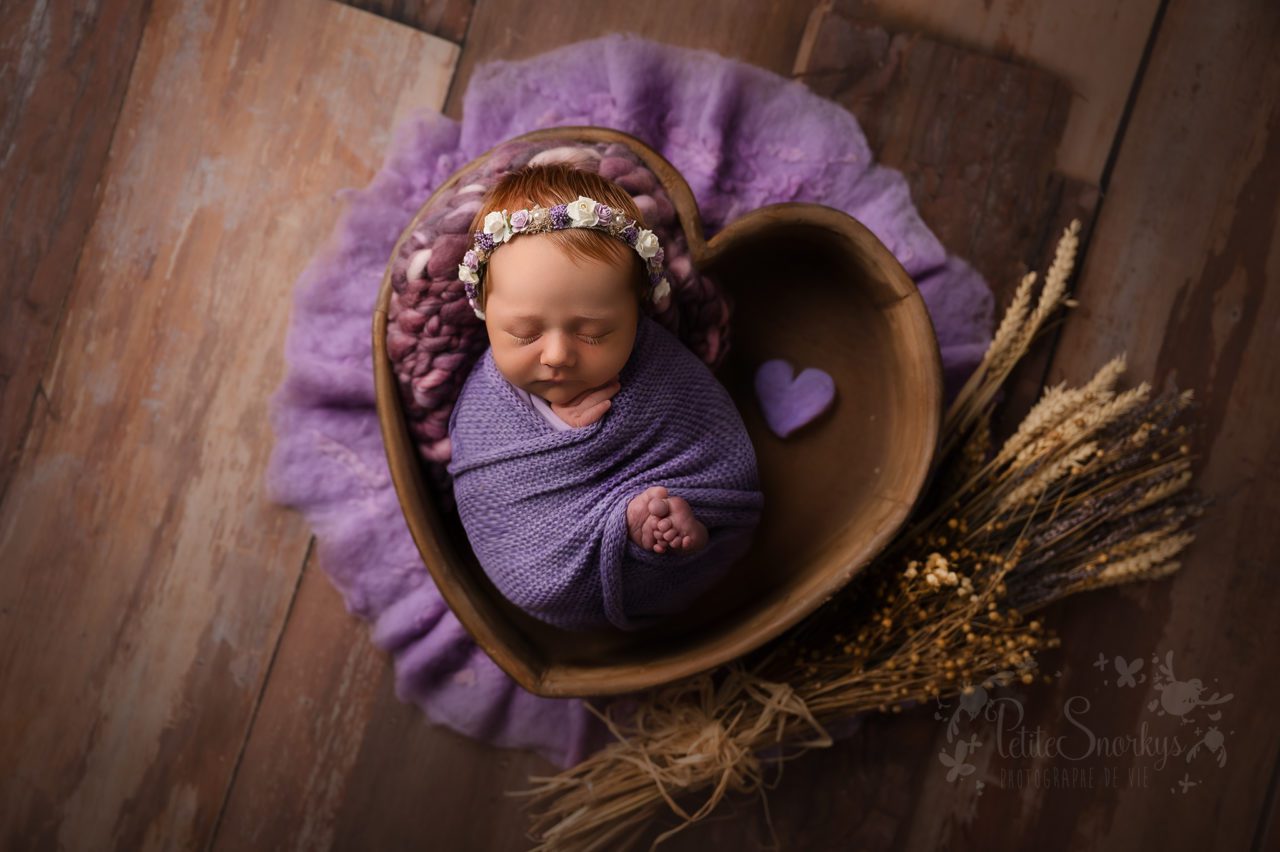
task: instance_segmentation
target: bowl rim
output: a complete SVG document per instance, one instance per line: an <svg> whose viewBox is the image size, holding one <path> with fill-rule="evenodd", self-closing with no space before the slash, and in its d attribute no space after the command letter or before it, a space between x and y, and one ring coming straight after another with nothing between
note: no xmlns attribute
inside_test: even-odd
<svg viewBox="0 0 1280 852"><path fill-rule="evenodd" d="M658 686L714 668L746 654L775 639L823 605L890 544L927 492L940 442L943 414L942 359L932 320L915 283L887 247L862 223L838 208L806 202L783 202L758 208L729 223L707 243L695 199L685 179L666 158L633 135L609 127L566 125L540 129L505 139L458 168L422 204L396 240L384 270L373 314L372 333L376 407L387 461L400 508L424 564L451 610L468 633L493 661L527 691L546 697L577 697L615 695ZM928 330L926 350L930 356L918 365L933 414L923 428L917 462L907 478L911 501L883 496L894 505L890 519L816 589L785 607L771 607L698 644L693 654L685 647L641 661L592 666L551 661L527 638L500 637L450 569L439 542L446 533L434 497L427 492L420 459L410 437L386 341L393 268L403 246L435 200L499 148L515 142L558 140L593 143L624 142L655 174L670 194L695 266L701 270L712 264L724 247L770 224L772 217L802 218L870 250L882 264L885 279L894 286L893 310L902 310L915 331Z"/></svg>

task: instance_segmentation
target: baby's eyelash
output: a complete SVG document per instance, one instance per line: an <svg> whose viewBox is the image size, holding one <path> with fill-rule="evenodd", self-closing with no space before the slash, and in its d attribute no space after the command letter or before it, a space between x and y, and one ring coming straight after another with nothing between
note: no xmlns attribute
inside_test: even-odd
<svg viewBox="0 0 1280 852"><path fill-rule="evenodd" d="M519 345L526 345L537 339L537 335L529 337L520 337L516 335L510 335L516 340ZM591 345L598 345L603 341L603 336L593 336L581 335Z"/></svg>

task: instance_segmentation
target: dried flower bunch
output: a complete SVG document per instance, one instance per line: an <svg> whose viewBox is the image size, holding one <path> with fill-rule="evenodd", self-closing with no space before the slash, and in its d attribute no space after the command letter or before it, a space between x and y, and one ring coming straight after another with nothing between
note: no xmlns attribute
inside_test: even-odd
<svg viewBox="0 0 1280 852"><path fill-rule="evenodd" d="M683 821L652 845L710 814L728 792L764 794L764 767L833 743L825 727L864 711L897 712L916 703L1036 679L1039 653L1060 643L1033 612L1053 601L1082 591L1169 575L1193 537L1190 526L1210 503L1191 488L1190 392L1169 391L1152 398L1148 384L1117 392L1124 356L1109 361L1084 387L1051 386L999 450L991 448L991 416L997 391L1059 306L1076 304L1065 295L1078 244L1079 221L1065 229L1045 283L1033 305L1034 271L1023 278L983 360L946 414L939 473L916 519L846 590L773 644L716 672L704 673L653 691L623 723L589 705L619 740L557 777L533 777L534 788L509 794L532 797L536 812L530 835L539 850L628 849L665 805ZM692 813L679 802L693 795L706 796Z"/></svg>
<svg viewBox="0 0 1280 852"><path fill-rule="evenodd" d="M485 274L485 268L492 254L503 244L522 234L535 234L570 228L588 228L604 232L626 243L645 261L650 285L649 299L658 304L671 290L664 271L665 252L655 233L603 203L581 194L575 200L546 207L538 205L512 212L506 209L488 213L483 222L483 229L473 234L474 242L458 266L458 277L463 283L469 301L477 318L485 320L485 314L476 301L478 293L477 288Z"/></svg>

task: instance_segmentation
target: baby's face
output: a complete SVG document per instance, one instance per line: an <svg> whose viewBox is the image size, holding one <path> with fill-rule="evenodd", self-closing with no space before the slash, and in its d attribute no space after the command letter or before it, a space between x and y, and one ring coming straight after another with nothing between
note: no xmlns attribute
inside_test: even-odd
<svg viewBox="0 0 1280 852"><path fill-rule="evenodd" d="M630 282L631 268L594 260L575 262L550 240L536 234L516 237L492 254L486 275L485 321L496 366L510 383L553 403L566 403L589 389L606 384L619 374L631 354L636 335L639 309Z"/></svg>

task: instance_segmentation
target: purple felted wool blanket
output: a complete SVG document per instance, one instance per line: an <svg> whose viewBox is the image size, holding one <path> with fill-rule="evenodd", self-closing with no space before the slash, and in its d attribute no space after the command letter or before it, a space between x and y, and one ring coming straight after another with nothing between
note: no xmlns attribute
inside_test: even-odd
<svg viewBox="0 0 1280 852"><path fill-rule="evenodd" d="M448 466L463 526L483 569L506 599L538 619L566 630L639 629L680 611L722 577L749 546L763 503L754 449L734 403L707 366L664 327L640 313L634 347L619 376L620 387L604 417L587 426L558 432L523 401L498 369L489 348L467 378L448 424L453 456ZM710 535L705 547L690 553L653 553L629 539L626 512L631 499L659 483L673 496L685 498Z"/></svg>
<svg viewBox="0 0 1280 852"><path fill-rule="evenodd" d="M855 117L837 104L815 95L801 83L708 51L676 47L625 34L610 34L517 62L495 61L475 67L459 123L425 107L396 128L383 166L368 186L339 194L348 203L332 235L316 234L317 253L295 284L283 383L270 402L276 442L266 477L272 498L303 512L317 536L317 560L345 601L346 609L371 625L372 639L394 662L396 696L417 704L432 721L498 746L534 749L560 767L575 764L612 738L579 699L546 699L524 691L488 658L449 611L415 549L390 479L375 408L370 326L379 285L398 236L432 192L457 169L505 139L539 128L562 125L602 125L634 134L680 169L698 201L708 238L740 215L774 201L810 201L844 210L867 226L894 253L920 288L940 342L948 400L977 363L991 338L994 300L982 278L960 258L948 254L918 216L901 173L875 165Z"/></svg>

